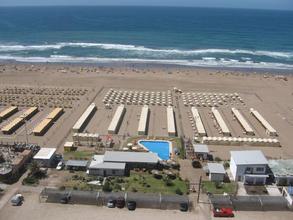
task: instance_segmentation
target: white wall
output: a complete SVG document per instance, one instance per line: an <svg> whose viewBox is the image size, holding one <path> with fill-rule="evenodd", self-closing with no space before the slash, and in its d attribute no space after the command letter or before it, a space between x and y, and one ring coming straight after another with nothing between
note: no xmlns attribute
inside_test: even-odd
<svg viewBox="0 0 293 220"><path fill-rule="evenodd" d="M241 177L241 181L243 180L242 177L245 173L245 172L248 167L252 168L252 170L251 174L266 174L267 168L267 166L265 165L256 165L252 164L248 165L236 165L232 157L230 159L230 170L233 177L234 181L239 181L238 177L240 176ZM261 168L260 167L264 168L264 171L257 171L257 168Z"/></svg>
<svg viewBox="0 0 293 220"><path fill-rule="evenodd" d="M237 181L236 175L237 169L236 165L232 157L230 159L230 170L233 177L233 180L236 181Z"/></svg>

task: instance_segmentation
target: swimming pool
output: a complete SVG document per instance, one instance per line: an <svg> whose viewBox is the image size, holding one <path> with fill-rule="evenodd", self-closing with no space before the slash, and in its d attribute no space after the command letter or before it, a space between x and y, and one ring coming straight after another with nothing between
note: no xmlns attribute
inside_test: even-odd
<svg viewBox="0 0 293 220"><path fill-rule="evenodd" d="M141 140L137 142L143 147L150 151L150 152L157 153L159 157L163 160L168 160L170 159L171 147L172 143L170 141L152 140Z"/></svg>

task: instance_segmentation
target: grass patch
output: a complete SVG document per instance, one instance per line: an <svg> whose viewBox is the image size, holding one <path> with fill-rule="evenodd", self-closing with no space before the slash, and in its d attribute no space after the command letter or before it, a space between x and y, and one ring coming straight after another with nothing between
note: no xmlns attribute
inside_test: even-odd
<svg viewBox="0 0 293 220"><path fill-rule="evenodd" d="M216 184L215 182L209 181L203 181L202 183L202 187L203 191L207 193L208 192L214 194L221 194L226 193L231 195L236 193L237 189L237 184L236 182L224 183Z"/></svg>
<svg viewBox="0 0 293 220"><path fill-rule="evenodd" d="M157 179L151 174L147 172L136 172L132 171L130 177L125 177L122 187L124 187L126 191L138 192L151 193L174 194L187 194L188 190L188 182L186 182L182 180L178 177L172 180L163 175L163 179Z"/></svg>
<svg viewBox="0 0 293 220"><path fill-rule="evenodd" d="M73 175L67 179L61 187L63 188L70 189L78 190L91 191L98 191L103 187L89 184L87 183L94 180L97 180L97 178L92 176L88 176L87 174L82 171L75 171Z"/></svg>
<svg viewBox="0 0 293 220"><path fill-rule="evenodd" d="M90 160L95 153L96 152L90 151L74 151L70 152L64 152L64 154L63 155L65 160L71 160L69 159L80 160Z"/></svg>

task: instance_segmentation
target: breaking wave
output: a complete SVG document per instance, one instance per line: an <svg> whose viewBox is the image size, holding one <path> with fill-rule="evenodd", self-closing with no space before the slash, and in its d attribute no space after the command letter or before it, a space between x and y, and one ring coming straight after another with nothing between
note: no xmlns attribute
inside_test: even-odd
<svg viewBox="0 0 293 220"><path fill-rule="evenodd" d="M114 62L119 63L157 64L167 64L187 66L204 67L218 67L247 68L270 69L280 69L289 70L293 69L293 65L280 63L264 62L243 61L238 61L240 60L222 58L218 59L211 57L207 57L202 59L196 60L172 60L146 59L124 58L110 58L88 57L76 57L64 55L52 55L49 57L30 57L18 56L4 55L0 55L0 60L5 60L23 62L46 63L46 62L59 63L110 63Z"/></svg>
<svg viewBox="0 0 293 220"><path fill-rule="evenodd" d="M164 55L199 55L227 54L265 56L267 57L289 59L293 58L293 52L264 51L260 50L256 50L232 49L202 49L188 50L169 48L171 49L159 48L152 48L141 46L122 44L95 43L71 42L62 42L54 44L32 45L21 45L17 44L13 45L5 44L0 44L0 52L26 51L38 51L55 50L59 50L67 47L80 48L95 48L103 50L129 51L133 51L142 54L156 53Z"/></svg>

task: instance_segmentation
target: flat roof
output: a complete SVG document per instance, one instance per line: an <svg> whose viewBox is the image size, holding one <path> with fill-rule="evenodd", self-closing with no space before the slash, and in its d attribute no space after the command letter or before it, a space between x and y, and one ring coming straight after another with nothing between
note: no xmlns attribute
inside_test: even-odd
<svg viewBox="0 0 293 220"><path fill-rule="evenodd" d="M225 174L226 172L224 168L223 164L217 163L207 163L208 168L209 172L210 173Z"/></svg>
<svg viewBox="0 0 293 220"><path fill-rule="evenodd" d="M144 133L146 132L147 124L149 113L149 107L146 105L145 104L142 108L140 117L138 129L138 133L142 132Z"/></svg>
<svg viewBox="0 0 293 220"><path fill-rule="evenodd" d="M268 161L268 165L275 176L292 176L293 178L293 159L289 159L285 160L286 159L281 159L279 160L270 160Z"/></svg>
<svg viewBox="0 0 293 220"><path fill-rule="evenodd" d="M246 151L230 151L231 157L234 161L236 165L250 165L248 164L257 165L267 165L268 163L268 162L262 151L258 150L248 150Z"/></svg>
<svg viewBox="0 0 293 220"><path fill-rule="evenodd" d="M74 144L74 142L70 141L68 141L64 143L64 147L72 147Z"/></svg>
<svg viewBox="0 0 293 220"><path fill-rule="evenodd" d="M47 128L47 125L48 127L51 122L52 124L52 119L48 119L47 118L43 119L33 130L33 133L42 133L45 128Z"/></svg>
<svg viewBox="0 0 293 220"><path fill-rule="evenodd" d="M212 112L215 118L223 133L224 134L231 134L229 129L227 125L222 117L222 116L219 111L219 110L214 107L212 107Z"/></svg>
<svg viewBox="0 0 293 220"><path fill-rule="evenodd" d="M88 106L88 107L78 120L74 125L73 128L73 130L75 130L79 131L83 125L92 113L96 108L96 107L95 103L93 103Z"/></svg>
<svg viewBox="0 0 293 220"><path fill-rule="evenodd" d="M176 132L175 119L173 107L169 106L167 108L167 123L168 133L175 134Z"/></svg>
<svg viewBox="0 0 293 220"><path fill-rule="evenodd" d="M66 166L70 166L81 167L86 167L88 163L88 161L86 160L69 160L66 162Z"/></svg>
<svg viewBox="0 0 293 220"><path fill-rule="evenodd" d="M104 155L104 157L103 161L106 162L123 162L128 163L126 162L143 163L157 163L159 160L159 158L157 154L149 152L131 152L113 151L106 151Z"/></svg>
<svg viewBox="0 0 293 220"><path fill-rule="evenodd" d="M115 169L124 170L126 166L126 163L104 162L102 163L90 164L89 169Z"/></svg>
<svg viewBox="0 0 293 220"><path fill-rule="evenodd" d="M9 132L15 128L17 126L22 123L23 123L24 119L22 118L16 118L13 120L8 124L1 129L3 132Z"/></svg>
<svg viewBox="0 0 293 220"><path fill-rule="evenodd" d="M193 147L195 153L209 153L209 150L207 145L201 144L194 144Z"/></svg>
<svg viewBox="0 0 293 220"><path fill-rule="evenodd" d="M18 107L14 106L10 106L12 107L9 107L0 112L0 118L5 117L12 112L18 110Z"/></svg>
<svg viewBox="0 0 293 220"><path fill-rule="evenodd" d="M272 134L276 134L277 133L276 131L269 123L258 111L253 109L252 107L250 110L251 114L253 114L265 128L268 132Z"/></svg>
<svg viewBox="0 0 293 220"><path fill-rule="evenodd" d="M33 158L34 159L51 159L51 158L54 154L56 152L56 148L41 148L38 152Z"/></svg>
<svg viewBox="0 0 293 220"><path fill-rule="evenodd" d="M116 130L118 126L120 121L126 110L124 105L122 104L118 106L114 115L110 124L108 128L108 131L112 132L116 132Z"/></svg>
<svg viewBox="0 0 293 220"><path fill-rule="evenodd" d="M93 167L93 168L98 164L103 163L104 155L94 155L92 158L91 162L90 163L89 168Z"/></svg>
<svg viewBox="0 0 293 220"><path fill-rule="evenodd" d="M63 112L63 108L56 108L48 114L46 118L49 119L55 120L56 117Z"/></svg>
<svg viewBox="0 0 293 220"><path fill-rule="evenodd" d="M203 123L201 119L201 117L197 108L193 107L192 106L191 110L195 123L198 133L202 135L206 135L206 131L204 127Z"/></svg>
<svg viewBox="0 0 293 220"><path fill-rule="evenodd" d="M238 109L234 108L231 109L234 115L238 121L244 129L246 133L249 133L254 134L254 132L250 125L249 124Z"/></svg>
<svg viewBox="0 0 293 220"><path fill-rule="evenodd" d="M28 109L18 117L22 118L26 118L25 119L29 118L38 111L38 107L32 107Z"/></svg>

